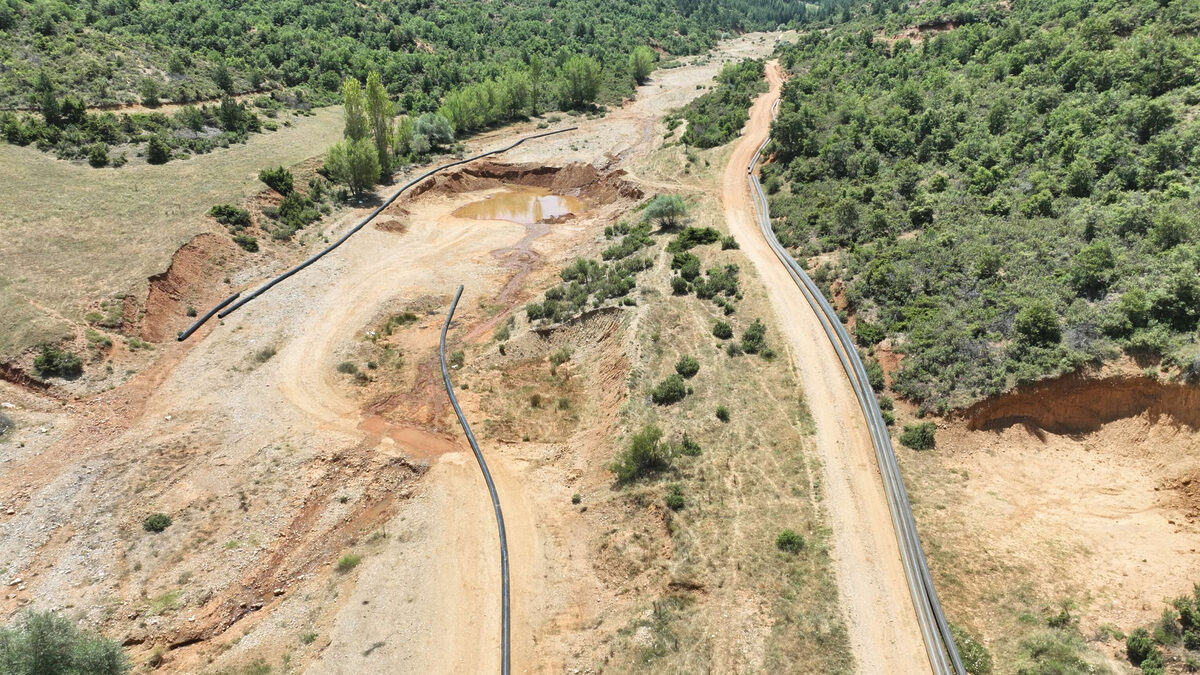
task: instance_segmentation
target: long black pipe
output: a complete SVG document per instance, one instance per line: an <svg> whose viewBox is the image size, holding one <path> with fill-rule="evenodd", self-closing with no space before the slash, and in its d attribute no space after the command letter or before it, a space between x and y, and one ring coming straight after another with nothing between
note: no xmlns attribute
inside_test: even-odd
<svg viewBox="0 0 1200 675"><path fill-rule="evenodd" d="M217 318L224 318L230 314L276 285L312 264L338 247L368 224L408 189L436 173L485 157L509 151L527 141L575 130L579 127L572 127L526 136L505 147L479 154L430 169L402 186L381 205L340 238L316 254L280 275L272 279L255 291L224 311L220 311L231 299L216 307L178 339L182 340L189 336L212 315L214 311L219 311Z"/></svg>
<svg viewBox="0 0 1200 675"><path fill-rule="evenodd" d="M478 444L457 400L450 380L446 362L445 349L447 332L464 287L460 285L456 293L442 328L439 347L439 355L444 384L456 415L465 433L489 490L499 533L502 593L501 634L501 675L510 675L511 650L510 641L510 599L509 564L505 525L496 487Z"/></svg>
<svg viewBox="0 0 1200 675"><path fill-rule="evenodd" d="M188 328L177 336L177 341L181 341L185 340L189 337L217 312L231 303L240 296L240 291L233 294L211 309Z"/></svg>

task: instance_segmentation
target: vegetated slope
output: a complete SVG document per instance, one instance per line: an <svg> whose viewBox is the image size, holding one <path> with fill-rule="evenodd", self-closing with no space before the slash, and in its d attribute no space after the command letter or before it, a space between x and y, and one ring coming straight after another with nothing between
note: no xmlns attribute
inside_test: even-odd
<svg viewBox="0 0 1200 675"><path fill-rule="evenodd" d="M893 381L894 389L931 409L952 409L1027 381L1116 357L1122 352L1177 368L1188 378L1200 374L1195 335L1200 312L1197 177L1200 137L1195 111L1200 95L1196 74L1200 7L1185 2L1059 3L942 2L907 8L895 2L858 6L848 22L802 36L797 46L781 46L779 55L796 76L786 87L771 149L775 162L764 170L778 237L802 259L817 257L816 277L843 289L836 297L855 318L857 338L868 348L886 338L905 356Z"/></svg>
<svg viewBox="0 0 1200 675"><path fill-rule="evenodd" d="M320 95L336 92L346 76L364 78L371 69L381 72L392 94L400 94L400 111L432 110L445 92L461 84L496 76L506 60L538 55L560 65L568 54L582 53L623 66L632 46L653 43L669 54L694 54L714 44L719 31L767 28L796 19L805 6L779 0L763 4L741 0L682 4L667 0L540 0L517 3L491 1L457 2L408 0L384 3L355 3L333 0L271 2L261 0L222 6L207 0L128 2L109 0L75 3L0 1L0 64L0 106L25 106L39 70L46 68L58 76L62 87L93 105L135 101L144 78L157 80L170 100L211 99L223 93L303 85ZM611 66L606 88L611 99L631 91L631 84Z"/></svg>

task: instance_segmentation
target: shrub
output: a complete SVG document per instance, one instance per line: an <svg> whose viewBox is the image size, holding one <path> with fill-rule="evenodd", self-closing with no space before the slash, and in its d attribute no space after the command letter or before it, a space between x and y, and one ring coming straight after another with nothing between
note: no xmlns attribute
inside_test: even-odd
<svg viewBox="0 0 1200 675"><path fill-rule="evenodd" d="M790 529L785 529L779 533L775 542L778 549L783 552L793 554L798 553L804 549L806 544L804 538L796 532Z"/></svg>
<svg viewBox="0 0 1200 675"><path fill-rule="evenodd" d="M146 517L143 522L143 529L148 532L158 533L163 531L172 524L172 519L165 513L156 512Z"/></svg>
<svg viewBox="0 0 1200 675"><path fill-rule="evenodd" d="M667 507L674 511L679 511L685 507L685 500L683 494L681 485L677 484L671 484L668 488L664 500Z"/></svg>
<svg viewBox="0 0 1200 675"><path fill-rule="evenodd" d="M570 360L573 351L566 347L562 347L550 355L551 372L552 372L560 365Z"/></svg>
<svg viewBox="0 0 1200 675"><path fill-rule="evenodd" d="M573 505L577 505L581 503L582 499L582 495L578 493L572 494L571 502Z"/></svg>
<svg viewBox="0 0 1200 675"><path fill-rule="evenodd" d="M1126 651L1129 659L1135 666L1139 666L1157 652L1157 648L1149 632L1144 628L1139 628L1130 633L1126 640Z"/></svg>
<svg viewBox="0 0 1200 675"><path fill-rule="evenodd" d="M671 465L670 450L661 442L662 430L655 425L647 425L631 439L630 446L618 454L608 468L615 474L620 482L632 481L652 473L669 469Z"/></svg>
<svg viewBox="0 0 1200 675"><path fill-rule="evenodd" d="M79 377L82 373L82 361L78 355L47 345L42 347L41 353L34 360L34 370L40 377L58 377L66 379L73 379Z"/></svg>
<svg viewBox="0 0 1200 675"><path fill-rule="evenodd" d="M990 675L993 671L992 657L985 647L966 631L951 623L950 627L952 636L957 647L965 670L972 675Z"/></svg>
<svg viewBox="0 0 1200 675"><path fill-rule="evenodd" d="M101 168L107 165L109 160L108 155L108 146L103 143L95 143L88 149L88 161L91 166L95 168Z"/></svg>
<svg viewBox="0 0 1200 675"><path fill-rule="evenodd" d="M535 408L540 408L542 403L542 396L538 393L533 393L529 399L530 407Z"/></svg>
<svg viewBox="0 0 1200 675"><path fill-rule="evenodd" d="M900 442L905 446L915 450L925 450L932 449L935 444L935 435L936 425L931 422L927 422L914 425L906 425L900 437Z"/></svg>
<svg viewBox="0 0 1200 675"><path fill-rule="evenodd" d="M730 412L726 406L721 405L716 408L715 414L718 420L724 423L728 423L730 420Z"/></svg>
<svg viewBox="0 0 1200 675"><path fill-rule="evenodd" d="M171 156L171 150L165 141L160 136L152 136L148 142L146 153L147 162L151 164L164 164L170 160Z"/></svg>
<svg viewBox="0 0 1200 675"><path fill-rule="evenodd" d="M731 235L721 238L721 250L739 249L740 247L738 243L735 238Z"/></svg>
<svg viewBox="0 0 1200 675"><path fill-rule="evenodd" d="M765 337L766 333L766 327L760 320L756 319L745 331L742 338L741 345L742 350L750 354L754 354L762 352L766 347Z"/></svg>
<svg viewBox="0 0 1200 675"><path fill-rule="evenodd" d="M1061 340L1061 329L1058 318L1052 307L1048 303L1041 301L1035 301L1019 311L1015 320L1014 327L1021 340L1029 344L1042 345L1057 343Z"/></svg>
<svg viewBox="0 0 1200 675"><path fill-rule="evenodd" d="M3 413L0 413L0 436L2 436L14 428L15 428L15 424L11 417Z"/></svg>
<svg viewBox="0 0 1200 675"><path fill-rule="evenodd" d="M218 222L234 230L239 230L251 225L251 217L249 211L229 204L214 205L207 214Z"/></svg>
<svg viewBox="0 0 1200 675"><path fill-rule="evenodd" d="M358 373L359 371L356 365L349 361L343 361L338 364L336 368L339 373L352 375Z"/></svg>
<svg viewBox="0 0 1200 675"><path fill-rule="evenodd" d="M257 238L253 236L239 233L233 236L233 241L244 250L251 253L258 252L259 248Z"/></svg>
<svg viewBox="0 0 1200 675"><path fill-rule="evenodd" d="M867 357L862 359L868 378L869 383L873 390L877 392L883 390L885 385L884 373L882 367L877 360Z"/></svg>
<svg viewBox="0 0 1200 675"><path fill-rule="evenodd" d="M462 350L458 351L452 352L448 360L448 364L455 369L459 369L463 368L465 356Z"/></svg>
<svg viewBox="0 0 1200 675"><path fill-rule="evenodd" d="M22 615L11 625L0 627L0 672L13 675L57 674L122 675L130 671L130 665L119 642L79 630L71 620L56 613L31 611Z"/></svg>
<svg viewBox="0 0 1200 675"><path fill-rule="evenodd" d="M651 397L654 403L660 405L667 405L672 404L681 400L686 396L686 388L683 378L678 374L672 374L665 379L653 388L651 392Z"/></svg>
<svg viewBox="0 0 1200 675"><path fill-rule="evenodd" d="M644 212L644 219L648 221L657 221L662 228L674 228L686 213L686 205L681 197L677 195L658 195L649 203Z"/></svg>
<svg viewBox="0 0 1200 675"><path fill-rule="evenodd" d="M674 295L686 295L690 292L691 288L687 280L680 276L673 276L671 280L672 291Z"/></svg>
<svg viewBox="0 0 1200 675"><path fill-rule="evenodd" d="M692 457L699 456L702 452L701 446L690 438L688 434L684 432L679 449L679 453L683 455Z"/></svg>
<svg viewBox="0 0 1200 675"><path fill-rule="evenodd" d="M285 197L293 193L294 187L294 179L292 173L286 168L280 166L273 169L264 169L259 172L259 180L281 195Z"/></svg>
<svg viewBox="0 0 1200 675"><path fill-rule="evenodd" d="M700 367L698 360L693 357L686 355L680 358L675 365L676 372L684 378L690 378L696 375Z"/></svg>
<svg viewBox="0 0 1200 675"><path fill-rule="evenodd" d="M346 573L352 570L359 565L362 559L361 555L353 553L349 553L340 557L337 562L337 572Z"/></svg>
<svg viewBox="0 0 1200 675"><path fill-rule="evenodd" d="M730 325L724 321L719 320L715 323L712 331L713 335L719 339L729 339L733 337L733 331Z"/></svg>

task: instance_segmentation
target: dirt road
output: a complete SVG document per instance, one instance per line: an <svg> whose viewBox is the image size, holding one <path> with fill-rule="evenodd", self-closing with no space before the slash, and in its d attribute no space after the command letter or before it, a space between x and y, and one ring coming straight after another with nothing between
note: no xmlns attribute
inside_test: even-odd
<svg viewBox="0 0 1200 675"><path fill-rule="evenodd" d="M778 62L771 61L766 68L770 89L754 103L743 137L733 151L721 181L727 225L759 272L784 331L816 425L817 448L824 465L826 501L833 533L837 578L859 673L915 673L931 671L901 562L897 541L869 433L852 388L814 311L769 247L758 228L745 168L769 132L771 107L780 94L782 75Z"/></svg>

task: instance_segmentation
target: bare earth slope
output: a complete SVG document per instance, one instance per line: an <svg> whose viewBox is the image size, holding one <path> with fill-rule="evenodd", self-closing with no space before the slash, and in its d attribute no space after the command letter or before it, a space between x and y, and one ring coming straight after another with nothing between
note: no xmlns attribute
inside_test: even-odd
<svg viewBox="0 0 1200 675"><path fill-rule="evenodd" d="M769 132L771 107L779 95L782 79L779 63L771 61L766 69L771 89L754 103L744 134L731 156L722 179L726 221L761 277L787 337L816 424L818 452L824 463L827 506L834 538L835 565L858 670L865 673L911 673L931 671L901 563L898 546L868 430L850 385L813 310L760 234L744 169Z"/></svg>

